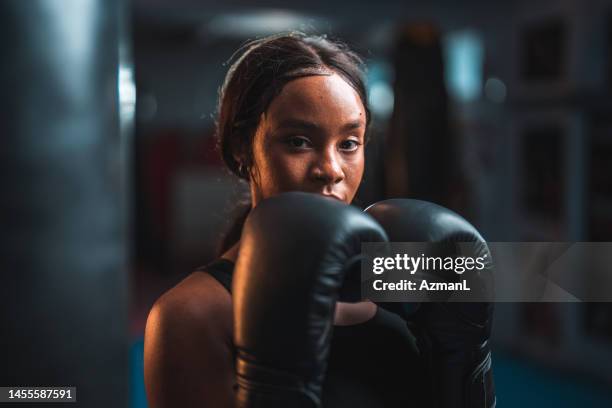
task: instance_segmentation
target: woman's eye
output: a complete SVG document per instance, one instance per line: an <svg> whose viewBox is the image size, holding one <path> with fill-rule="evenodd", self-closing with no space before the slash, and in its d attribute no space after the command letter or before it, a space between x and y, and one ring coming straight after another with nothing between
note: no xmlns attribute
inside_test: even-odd
<svg viewBox="0 0 612 408"><path fill-rule="evenodd" d="M352 140L345 140L340 144L340 148L343 150L352 151L357 150L360 144L358 141Z"/></svg>
<svg viewBox="0 0 612 408"><path fill-rule="evenodd" d="M288 143L290 147L298 149L311 147L310 146L310 141L304 137L300 137L296 136L297 137L292 137L288 138L287 143Z"/></svg>

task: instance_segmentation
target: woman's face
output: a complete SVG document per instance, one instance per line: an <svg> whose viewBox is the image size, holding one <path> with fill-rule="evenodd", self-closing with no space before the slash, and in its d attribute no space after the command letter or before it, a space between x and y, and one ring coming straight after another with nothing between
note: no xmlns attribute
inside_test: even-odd
<svg viewBox="0 0 612 408"><path fill-rule="evenodd" d="M343 78L336 74L303 77L293 80L286 84L279 95L274 98L266 112L262 116L253 141L253 167L251 173L251 192L254 207L261 200L283 192L300 191L322 194L349 203L353 200L362 179L364 168L364 137L366 126L366 114L359 95Z"/></svg>

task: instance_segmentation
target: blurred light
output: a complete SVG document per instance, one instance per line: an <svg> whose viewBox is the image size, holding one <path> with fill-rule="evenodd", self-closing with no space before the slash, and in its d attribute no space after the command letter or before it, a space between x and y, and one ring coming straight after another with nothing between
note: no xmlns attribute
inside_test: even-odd
<svg viewBox="0 0 612 408"><path fill-rule="evenodd" d="M284 10L265 10L240 13L222 14L215 17L209 22L206 28L212 34L218 36L243 38L244 37L268 35L292 30L313 31L311 30L320 31L324 29L326 25L322 19L293 12Z"/></svg>
<svg viewBox="0 0 612 408"><path fill-rule="evenodd" d="M493 77L488 79L485 83L484 91L486 98L493 102L498 103L503 103L506 98L506 87L503 81L498 78Z"/></svg>
<svg viewBox="0 0 612 408"><path fill-rule="evenodd" d="M392 68L385 62L380 61L376 62L371 62L369 65L367 82L368 86L368 105L373 115L386 120L393 112L394 100L394 93L391 85L392 77Z"/></svg>
<svg viewBox="0 0 612 408"><path fill-rule="evenodd" d="M482 40L475 32L468 30L451 33L446 36L444 43L445 65L445 78L448 91L452 97L462 102L468 102L477 99L480 95L482 87L482 67L484 54Z"/></svg>
<svg viewBox="0 0 612 408"><path fill-rule="evenodd" d="M120 116L121 120L126 120L131 121L134 115L136 99L136 90L133 78L133 72L132 68L126 65L119 65L119 72L118 85L120 112Z"/></svg>
<svg viewBox="0 0 612 408"><path fill-rule="evenodd" d="M378 115L384 118L388 118L392 114L394 103L394 95L393 90L389 84L385 82L380 81L371 85L369 93L369 101L370 109L374 115Z"/></svg>

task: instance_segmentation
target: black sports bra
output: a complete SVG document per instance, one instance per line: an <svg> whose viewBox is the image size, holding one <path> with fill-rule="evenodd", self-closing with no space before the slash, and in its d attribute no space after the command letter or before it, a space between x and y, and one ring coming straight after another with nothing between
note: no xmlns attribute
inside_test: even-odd
<svg viewBox="0 0 612 408"><path fill-rule="evenodd" d="M379 307L373 318L363 323L349 326L334 326L334 330L327 372L323 390L323 408L366 408L425 407L424 391L427 387L423 367L416 344L415 338L404 321L397 316ZM232 275L235 263L221 258L197 270L210 274L231 293Z"/></svg>

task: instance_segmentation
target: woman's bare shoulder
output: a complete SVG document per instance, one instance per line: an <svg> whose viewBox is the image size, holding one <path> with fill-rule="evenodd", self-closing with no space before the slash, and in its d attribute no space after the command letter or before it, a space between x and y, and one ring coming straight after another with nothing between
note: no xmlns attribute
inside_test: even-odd
<svg viewBox="0 0 612 408"><path fill-rule="evenodd" d="M150 407L198 406L207 407L226 407L233 406L233 386L234 382L232 337L233 331L233 317L231 297L224 287L209 274L200 272L194 272L165 293L155 302L148 316L145 332L144 359L145 384Z"/></svg>
<svg viewBox="0 0 612 408"><path fill-rule="evenodd" d="M231 296L227 291L217 280L207 273L197 271L190 274L176 285L168 290L159 297L152 307L150 314L172 317L176 324L186 324L194 328L200 327L209 329L214 328L222 330L228 335L231 331L233 317Z"/></svg>

